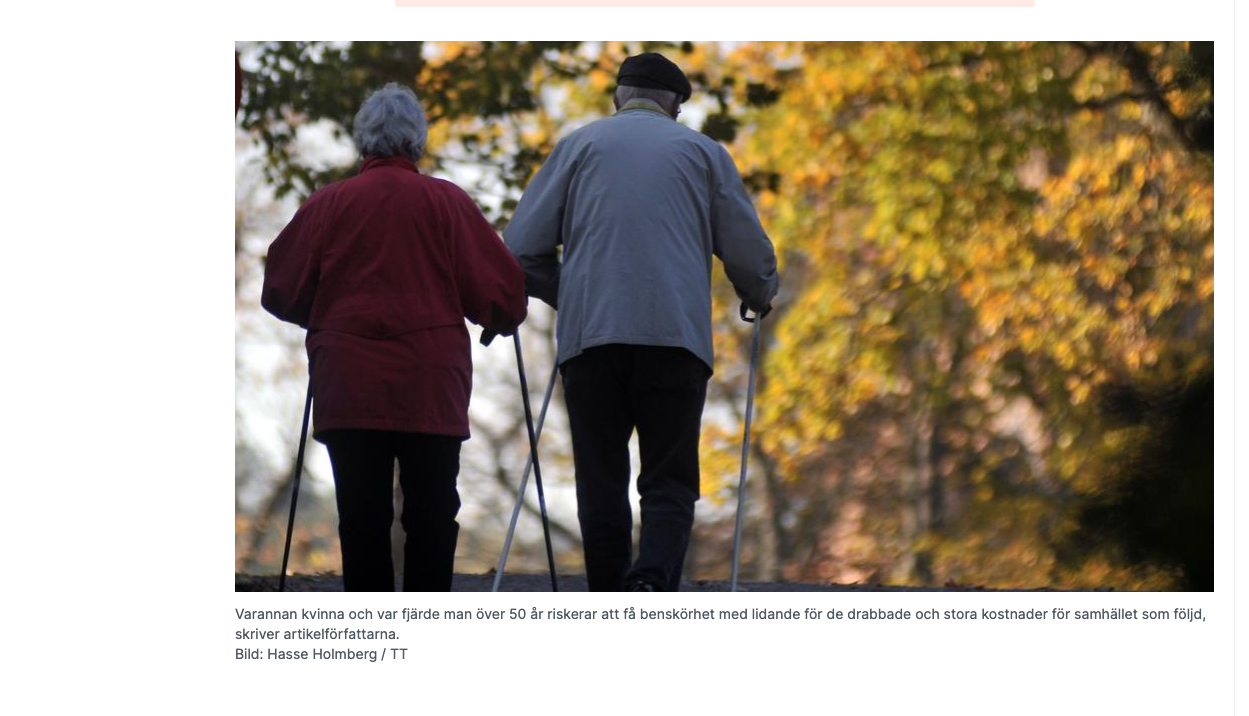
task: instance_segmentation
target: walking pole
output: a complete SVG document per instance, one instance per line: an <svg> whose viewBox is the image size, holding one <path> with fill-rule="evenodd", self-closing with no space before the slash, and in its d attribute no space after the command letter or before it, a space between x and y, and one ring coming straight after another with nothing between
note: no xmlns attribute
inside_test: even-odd
<svg viewBox="0 0 1249 716"><path fill-rule="evenodd" d="M513 335L518 371L530 448L530 459L539 501L539 505L552 588L553 591L558 591L558 587L548 518L537 450L537 435L535 431L519 333L518 329ZM480 340L483 345L489 345L496 335L484 330Z"/></svg>
<svg viewBox="0 0 1249 716"><path fill-rule="evenodd" d="M747 317L747 308L743 302L740 312L742 320L754 323L751 351L751 357L743 439L737 510L733 542L733 555L731 571L731 592L737 592L740 552L740 544L746 494L746 485L755 382L759 351L760 326L763 315L757 312L753 319Z"/></svg>
<svg viewBox="0 0 1249 716"><path fill-rule="evenodd" d="M284 591L296 513L296 508L302 472L312 399L311 371L309 369L309 379L303 415L293 483L292 493L281 572L279 578L278 592Z"/></svg>
<svg viewBox="0 0 1249 716"><path fill-rule="evenodd" d="M533 463L532 453L528 458L521 479L504 544L499 559L491 591L498 592L504 572L518 520L524 501L524 496ZM537 439L540 440L548 408L552 395L558 372L558 360L553 364L552 373L545 392L536 427Z"/></svg>

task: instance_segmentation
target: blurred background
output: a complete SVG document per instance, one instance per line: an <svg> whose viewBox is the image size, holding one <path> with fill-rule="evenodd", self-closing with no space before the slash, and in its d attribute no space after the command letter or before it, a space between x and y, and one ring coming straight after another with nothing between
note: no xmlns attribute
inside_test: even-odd
<svg viewBox="0 0 1249 716"><path fill-rule="evenodd" d="M616 69L624 56L659 50L687 71L696 89L680 120L725 144L735 158L778 252L783 290L764 328L744 532L743 578L755 580L1015 588L1213 589L1213 44L1192 42L936 43L664 43L240 42L236 133L236 571L253 575L278 572L307 376L302 331L264 313L258 302L267 246L313 189L355 173L350 121L367 93L392 80L414 87L429 112L430 135L421 170L460 183L502 230L525 186L561 135L610 113ZM528 448L510 341L474 347L473 437L462 450L459 572L485 572L495 567ZM719 267L714 275L715 373L710 384L702 444L702 494L686 578L723 579L729 574L750 333ZM311 442L292 555L292 572L333 572L339 568L332 476L323 447ZM582 567L567 422L558 386L540 446L557 559L562 572ZM552 369L554 313L534 300L523 334L535 410ZM532 484L507 569L541 573L546 560Z"/></svg>

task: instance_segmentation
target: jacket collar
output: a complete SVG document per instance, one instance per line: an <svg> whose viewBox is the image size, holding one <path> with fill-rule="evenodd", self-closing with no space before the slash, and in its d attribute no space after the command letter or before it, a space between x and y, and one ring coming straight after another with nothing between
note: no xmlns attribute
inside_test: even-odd
<svg viewBox="0 0 1249 716"><path fill-rule="evenodd" d="M412 171L419 173L419 171L411 160L405 157L399 156L392 156L384 157L373 155L365 156L360 167L359 173L363 173L371 169L382 167L395 167Z"/></svg>
<svg viewBox="0 0 1249 716"><path fill-rule="evenodd" d="M630 100L615 113L618 114L628 111L638 110L655 112L660 114L669 119L673 119L669 113L663 110L661 106L652 100L643 98L636 98Z"/></svg>

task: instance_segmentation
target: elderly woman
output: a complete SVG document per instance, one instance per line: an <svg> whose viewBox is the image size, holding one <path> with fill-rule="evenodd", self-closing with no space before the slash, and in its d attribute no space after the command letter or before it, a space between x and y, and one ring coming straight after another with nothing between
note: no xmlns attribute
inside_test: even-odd
<svg viewBox="0 0 1249 716"><path fill-rule="evenodd" d="M427 126L423 108L413 91L393 83L369 96L354 119L353 138L363 160L358 175L315 191L268 249L262 306L280 319L306 327L314 406L314 438L326 444L333 465L345 588L349 591L393 591L394 577L390 538L394 463L398 460L404 500L401 522L405 532L404 591L449 591L457 536L459 450L469 433L468 410L472 373L467 319L496 333L511 334L527 315L523 273L471 198L453 183L423 175L415 167L424 150Z"/></svg>

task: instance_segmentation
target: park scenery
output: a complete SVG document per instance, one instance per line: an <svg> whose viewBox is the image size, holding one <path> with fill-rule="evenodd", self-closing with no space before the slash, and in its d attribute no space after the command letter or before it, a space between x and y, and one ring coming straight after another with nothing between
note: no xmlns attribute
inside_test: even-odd
<svg viewBox="0 0 1249 716"><path fill-rule="evenodd" d="M249 42L236 43L236 574L276 576L281 561L307 378L302 330L265 314L259 303L267 246L314 189L356 173L360 163L350 139L352 117L370 92L394 81L414 89L429 114L429 139L419 170L460 184L502 232L527 185L561 136L611 112L617 69L625 56L655 50L680 65L694 86L679 121L723 144L733 157L777 252L782 289L763 323L746 491L738 490L752 332L718 263L712 280L715 359L701 435L701 494L684 576L693 584L728 579L737 501L746 501L740 574L747 584L1074 590L1210 590L1214 588L1214 211L1213 44L1193 42L901 43L743 42ZM511 340L475 346L471 436L462 449L457 575L483 575L496 567L529 447ZM562 575L583 572L568 421L558 383L539 447L555 560ZM332 575L340 569L333 482L324 447L310 441L291 553L291 573ZM552 371L556 313L532 298L521 338L535 412ZM531 483L506 573L532 577L547 569L542 529Z"/></svg>

